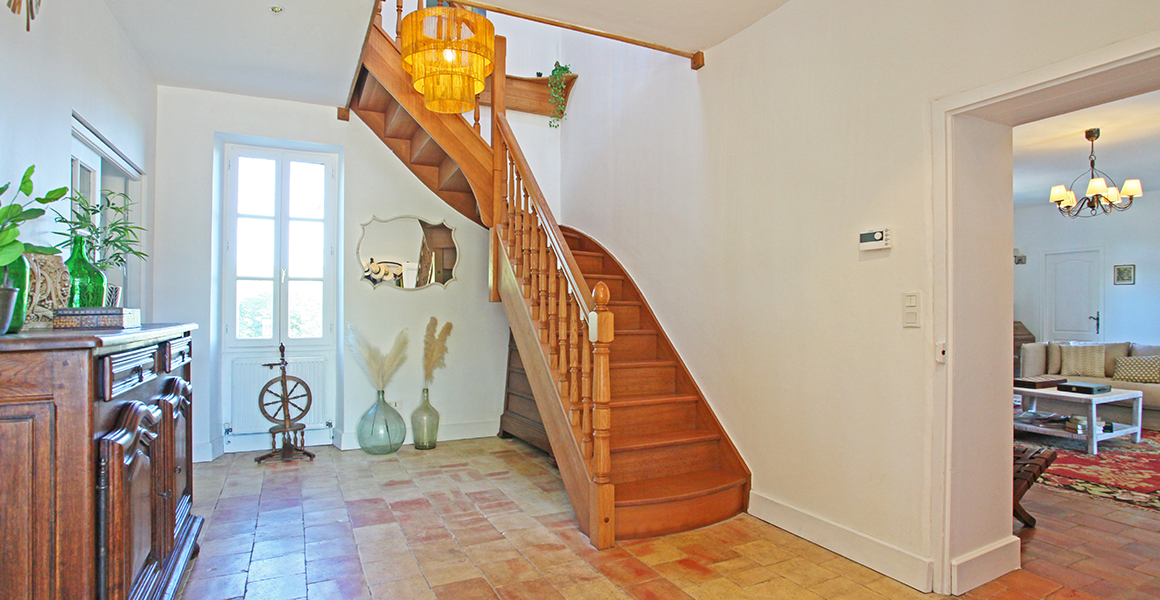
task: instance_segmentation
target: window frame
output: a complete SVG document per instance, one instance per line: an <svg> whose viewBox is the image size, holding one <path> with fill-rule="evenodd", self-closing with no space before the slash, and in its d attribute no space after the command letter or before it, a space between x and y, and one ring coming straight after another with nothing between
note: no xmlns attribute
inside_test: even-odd
<svg viewBox="0 0 1160 600"><path fill-rule="evenodd" d="M222 300L223 350L256 350L284 343L288 349L321 350L333 347L336 342L338 281L337 263L338 199L338 153L298 150L227 142L224 146L225 174L225 200L223 208L222 271ZM275 160L275 188L274 235L276 249L271 277L237 277L238 171L239 159L247 157ZM289 230L291 221L320 221L316 219L291 218L289 211L289 165L293 162L321 164L326 168L323 216L321 220L324 232L323 247L324 253L322 277L290 277L289 272ZM274 324L271 338L248 339L237 337L237 281L242 280L268 280L273 281L274 293L272 309ZM289 334L289 283L293 281L321 281L323 286L322 336L317 338L292 338Z"/></svg>

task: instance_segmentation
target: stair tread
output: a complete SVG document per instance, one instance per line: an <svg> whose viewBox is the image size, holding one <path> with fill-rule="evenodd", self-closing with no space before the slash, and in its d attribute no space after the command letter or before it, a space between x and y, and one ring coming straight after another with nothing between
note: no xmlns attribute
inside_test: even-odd
<svg viewBox="0 0 1160 600"><path fill-rule="evenodd" d="M745 484L746 475L722 469L709 470L620 483L615 488L616 506L632 506L676 501L700 497Z"/></svg>
<svg viewBox="0 0 1160 600"><path fill-rule="evenodd" d="M619 280L623 280L627 277L623 275L608 274L604 273L588 273L584 272L586 273L582 273L585 279L600 279Z"/></svg>
<svg viewBox="0 0 1160 600"><path fill-rule="evenodd" d="M655 405L688 402L694 402L698 400L699 396L691 394L634 394L632 395L626 395L612 396L610 400L610 405L614 408L619 407Z"/></svg>
<svg viewBox="0 0 1160 600"><path fill-rule="evenodd" d="M604 257L604 253L596 251L588 251L571 249L571 253L575 256L576 255L594 257Z"/></svg>
<svg viewBox="0 0 1160 600"><path fill-rule="evenodd" d="M643 303L638 300L610 300L608 303L609 306L639 306Z"/></svg>
<svg viewBox="0 0 1160 600"><path fill-rule="evenodd" d="M614 453L664 446L676 445L716 440L721 438L721 434L713 431L693 429L643 434L637 433L631 433L624 437L618 436L614 430L609 441L610 451Z"/></svg>
<svg viewBox="0 0 1160 600"><path fill-rule="evenodd" d="M624 335L658 335L657 329L636 328L634 329L614 329L614 337Z"/></svg>
<svg viewBox="0 0 1160 600"><path fill-rule="evenodd" d="M672 360L658 360L613 361L609 362L610 368L639 368L660 367L677 366L677 361Z"/></svg>

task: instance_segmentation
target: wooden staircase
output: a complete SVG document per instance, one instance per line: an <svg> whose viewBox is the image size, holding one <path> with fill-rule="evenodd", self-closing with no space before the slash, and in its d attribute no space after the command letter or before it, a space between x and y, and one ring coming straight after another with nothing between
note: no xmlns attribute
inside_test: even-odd
<svg viewBox="0 0 1160 600"><path fill-rule="evenodd" d="M575 230L558 226L506 119L506 77L492 77L489 86L493 109L491 145L478 134L478 115L474 127L460 116L429 113L402 70L398 44L381 29L380 4L372 20L348 108L359 116L432 191L463 215L491 230L489 282L493 301L502 301L533 394L579 525L596 548L609 548L618 540L663 535L709 525L747 510L751 475L633 281L619 263L598 242ZM504 40L497 37L496 73L505 73ZM396 31L403 9L398 1Z"/></svg>
<svg viewBox="0 0 1160 600"><path fill-rule="evenodd" d="M726 435L635 284L621 265L598 242L575 230L562 226L564 237L587 282L604 281L610 293L608 306L615 318L614 342L611 346L610 360L611 400L611 479L615 485L616 539L633 539L683 531L721 521L747 509L750 473Z"/></svg>

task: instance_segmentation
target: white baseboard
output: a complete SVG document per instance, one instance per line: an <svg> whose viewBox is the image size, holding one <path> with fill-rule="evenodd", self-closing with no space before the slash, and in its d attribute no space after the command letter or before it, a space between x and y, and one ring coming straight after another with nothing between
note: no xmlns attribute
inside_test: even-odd
<svg viewBox="0 0 1160 600"><path fill-rule="evenodd" d="M225 442L223 437L220 436L208 442L201 442L193 444L193 462L209 462L221 456L225 451Z"/></svg>
<svg viewBox="0 0 1160 600"><path fill-rule="evenodd" d="M495 436L499 430L499 419L492 419L485 421L449 424L441 422L438 433L438 441L449 441L465 439L471 439ZM360 448L356 432L343 432L335 428L334 433L334 446L341 450L356 450ZM413 433L408 426L407 435L404 444L413 444Z"/></svg>
<svg viewBox="0 0 1160 600"><path fill-rule="evenodd" d="M752 491L750 499L749 514L828 549L920 591L929 592L933 589L933 561L819 516Z"/></svg>
<svg viewBox="0 0 1160 600"><path fill-rule="evenodd" d="M953 559L951 565L952 594L960 595L1020 567L1020 539L1015 536L1009 536L990 545Z"/></svg>

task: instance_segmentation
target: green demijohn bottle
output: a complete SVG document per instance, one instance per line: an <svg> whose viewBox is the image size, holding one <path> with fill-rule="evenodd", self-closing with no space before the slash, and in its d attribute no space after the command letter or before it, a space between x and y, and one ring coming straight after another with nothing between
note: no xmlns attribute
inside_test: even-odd
<svg viewBox="0 0 1160 600"><path fill-rule="evenodd" d="M28 308L27 304L29 288L30 265L26 256L22 255L8 266L8 275L17 291L13 313L9 326L4 333L16 333L20 331L26 318Z"/></svg>
<svg viewBox="0 0 1160 600"><path fill-rule="evenodd" d="M434 449L436 445L440 414L429 402L428 388L423 388L421 405L411 415L414 446L416 450L423 450Z"/></svg>
<svg viewBox="0 0 1160 600"><path fill-rule="evenodd" d="M87 255L87 243L84 237L78 236L73 236L71 244L71 253L65 263L69 271L71 287L68 306L72 308L93 307L104 307L106 293L107 279L103 272L91 263Z"/></svg>
<svg viewBox="0 0 1160 600"><path fill-rule="evenodd" d="M382 455L394 453L403 445L406 433L406 427L404 419L394 408L385 401L385 394L384 390L377 390L377 401L372 406L360 419L357 426L357 436L360 447L368 454L377 455Z"/></svg>

